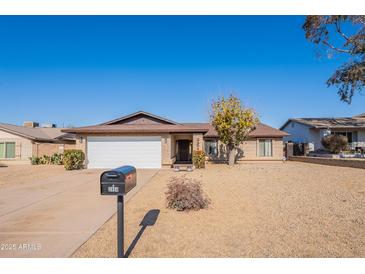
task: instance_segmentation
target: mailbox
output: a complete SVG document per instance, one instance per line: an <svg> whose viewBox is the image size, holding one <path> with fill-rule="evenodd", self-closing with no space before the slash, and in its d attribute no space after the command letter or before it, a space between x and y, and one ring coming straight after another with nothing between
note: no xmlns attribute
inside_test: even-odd
<svg viewBox="0 0 365 274"><path fill-rule="evenodd" d="M136 186L136 180L137 182L136 173L136 169L131 166L124 166L102 173L100 178L101 190L101 195L114 195L121 196L126 194Z"/></svg>
<svg viewBox="0 0 365 274"><path fill-rule="evenodd" d="M124 249L124 196L136 186L137 178L136 169L131 166L123 166L118 168L101 173L100 182L101 195L117 195L117 238L118 254L118 258L125 258Z"/></svg>

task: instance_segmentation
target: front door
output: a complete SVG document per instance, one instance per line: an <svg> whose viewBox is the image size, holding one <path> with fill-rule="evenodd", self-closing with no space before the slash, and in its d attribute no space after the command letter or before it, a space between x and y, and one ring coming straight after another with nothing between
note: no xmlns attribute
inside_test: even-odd
<svg viewBox="0 0 365 274"><path fill-rule="evenodd" d="M190 154L189 150L190 142L189 140L179 140L178 143L178 151L179 161L187 161L191 160L189 159Z"/></svg>

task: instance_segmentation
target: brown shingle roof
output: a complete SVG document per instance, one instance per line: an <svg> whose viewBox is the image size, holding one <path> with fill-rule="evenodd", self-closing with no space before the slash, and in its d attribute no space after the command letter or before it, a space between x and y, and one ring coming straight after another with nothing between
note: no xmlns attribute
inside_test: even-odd
<svg viewBox="0 0 365 274"><path fill-rule="evenodd" d="M206 137L218 137L218 135L211 124L207 123L177 123L167 119L145 112L140 111L111 121L109 122L97 125L75 128L65 129L63 132L75 134L103 134L134 133L204 133ZM260 123L250 134L251 137L282 137L288 135L287 133ZM168 123L152 124L146 124L142 123L138 124L134 124L122 123L126 120L140 115L148 116Z"/></svg>
<svg viewBox="0 0 365 274"><path fill-rule="evenodd" d="M81 134L94 133L164 133L185 132L190 133L197 132L201 132L203 133L207 131L206 127L199 125L189 125L191 126L182 125L158 124L119 124L115 125L101 125L91 126L76 128L71 128L62 131L64 132L78 134L83 133Z"/></svg>
<svg viewBox="0 0 365 274"><path fill-rule="evenodd" d="M142 116L148 116L156 119L167 123L168 124L178 125L179 124L174 121L170 120L160 116L155 115L151 113L143 111L139 111L134 113L115 119L101 124L102 125L110 125L114 124L119 123L132 117L144 115Z"/></svg>
<svg viewBox="0 0 365 274"><path fill-rule="evenodd" d="M89 134L126 133L192 133L197 132L204 133L206 137L219 137L213 126L208 123L185 123L177 125L156 124L146 125L130 124L108 125L100 125L66 129L62 131L65 132L79 134ZM249 136L252 137L281 137L289 135L284 132L261 123L257 125L256 129L251 132Z"/></svg>
<svg viewBox="0 0 365 274"><path fill-rule="evenodd" d="M62 128L42 128L40 127L32 128L21 126L14 125L10 124L0 123L0 130L1 130L20 136L33 140L44 141L56 141L63 138L68 139L73 139L73 136L62 132Z"/></svg>
<svg viewBox="0 0 365 274"><path fill-rule="evenodd" d="M259 123L254 130L249 133L249 137L259 138L260 137L281 137L288 136L289 134L283 131L276 129L265 124ZM212 125L208 124L209 126L209 130L205 135L205 137L218 137L217 133Z"/></svg>
<svg viewBox="0 0 365 274"><path fill-rule="evenodd" d="M361 114L356 115L351 118L355 118L360 119L358 118L362 119L365 119L365 113L361 113Z"/></svg>

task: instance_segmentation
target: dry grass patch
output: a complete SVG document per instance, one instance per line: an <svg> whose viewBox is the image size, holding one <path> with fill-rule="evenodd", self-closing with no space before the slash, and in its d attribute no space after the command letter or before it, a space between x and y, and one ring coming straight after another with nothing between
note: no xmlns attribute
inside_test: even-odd
<svg viewBox="0 0 365 274"><path fill-rule="evenodd" d="M164 169L132 199L126 204L126 250L141 229L140 224L146 213L153 209L160 210L157 222L145 229L131 253L131 257L365 257L365 170L326 166L294 162L283 163L246 163L232 168L222 165L208 165L205 170L197 170L192 173L175 173ZM208 209L188 212L180 212L166 209L165 194L169 178L175 175L184 176L201 180L203 188L212 201ZM116 218L114 217L74 254L75 257L116 257Z"/></svg>
<svg viewBox="0 0 365 274"><path fill-rule="evenodd" d="M62 174L66 172L63 166L47 165L42 166L22 165L15 165L11 166L5 167L0 167L0 186L4 186L8 185L28 183L36 180L43 179L57 175Z"/></svg>

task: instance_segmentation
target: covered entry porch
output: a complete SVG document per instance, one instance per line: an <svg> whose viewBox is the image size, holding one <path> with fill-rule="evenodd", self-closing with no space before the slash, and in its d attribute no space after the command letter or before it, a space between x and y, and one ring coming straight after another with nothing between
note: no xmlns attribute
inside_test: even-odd
<svg viewBox="0 0 365 274"><path fill-rule="evenodd" d="M203 134L200 133L184 134L175 133L170 135L171 141L171 166L178 165L192 165L193 153L194 151L203 149Z"/></svg>
<svg viewBox="0 0 365 274"><path fill-rule="evenodd" d="M192 140L186 139L176 140L176 159L174 164L191 164L192 162L192 153L193 155L192 148Z"/></svg>

